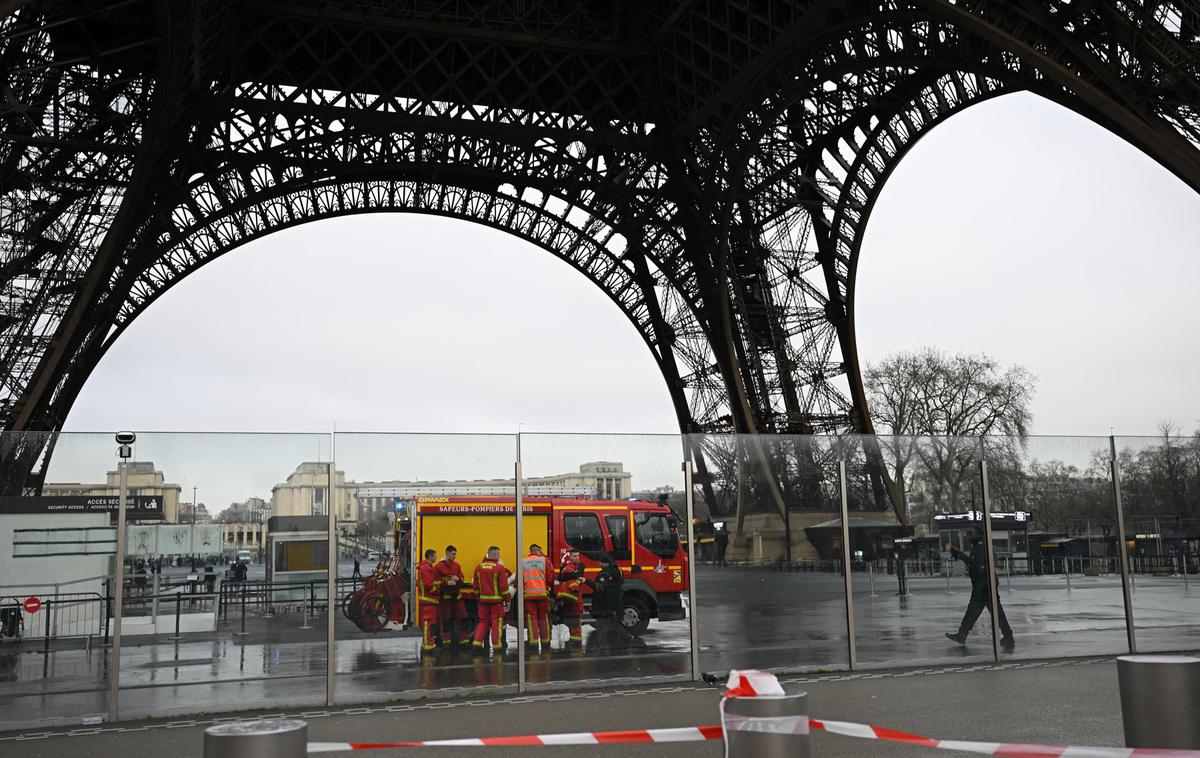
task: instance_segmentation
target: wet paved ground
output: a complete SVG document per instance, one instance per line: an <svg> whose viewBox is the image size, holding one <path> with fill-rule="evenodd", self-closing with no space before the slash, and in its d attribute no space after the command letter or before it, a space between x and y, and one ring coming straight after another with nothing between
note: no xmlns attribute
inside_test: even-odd
<svg viewBox="0 0 1200 758"><path fill-rule="evenodd" d="M1007 742L1119 746L1123 739L1116 670L1112 660L1076 660L1055 662L1021 662L783 678L788 692L807 691L809 711L814 717L875 724L938 738ZM718 690L688 683L565 693L543 692L533 687L528 695L337 709L290 710L273 714L302 717L308 722L311 741L385 741L462 738L589 730L609 730L693 726L717 723ZM132 754L200 758L203 730L212 720L178 720L169 722L135 722L96 728L0 735L0 754L39 758L86 754L91 758L125 758ZM720 741L666 744L488 748L488 755L597 758L654 756L658 758L715 758L723 753ZM966 754L816 733L811 752L823 758L933 758ZM409 748L401 750L371 750L378 758L466 755L455 748ZM225 718L265 715L261 712Z"/></svg>
<svg viewBox="0 0 1200 758"><path fill-rule="evenodd" d="M303 706L324 703L325 653L324 619L304 631L300 614L248 619L246 637L236 637L236 616L215 633L195 634L177 642L131 637L122 648L122 719L231 710L254 704ZM707 672L749 667L789 670L845 669L848 660L843 579L835 575L705 567L698 571L701 668ZM970 593L966 579L935 577L910 579L908 598L896 597L895 577L875 577L873 598L870 576L854 574L858 662L863 668L992 661L990 629L986 612L966 646L957 646L942 635L956 628ZM409 632L367 636L339 617L336 629L336 696L339 703L502 692L516 685L516 654L480 661L462 653L421 661L416 637ZM1072 577L1069 591L1062 575L1002 580L1001 598L1017 636L1017 648L1004 659L1042 659L1127 652L1121 585L1117 577ZM35 724L78 724L84 716L107 711L108 650L60 647L45 656L35 643L0 645L0 730ZM691 675L687 622L655 623L645 635L627 646L604 647L591 635L585 653L561 653L563 626L555 630L554 652L529 657L527 679L537 687L584 687L601 682L685 679ZM1184 587L1182 577L1138 578L1134 597L1139 651L1200 650L1200 581Z"/></svg>

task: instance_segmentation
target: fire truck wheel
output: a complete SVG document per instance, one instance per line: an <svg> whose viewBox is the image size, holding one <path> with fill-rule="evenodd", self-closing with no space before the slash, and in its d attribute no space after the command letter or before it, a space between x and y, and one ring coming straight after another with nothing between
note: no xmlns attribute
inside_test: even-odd
<svg viewBox="0 0 1200 758"><path fill-rule="evenodd" d="M645 632L650 622L651 616L649 604L642 596L635 594L625 594L622 599L623 605L622 624L629 633L636 636Z"/></svg>

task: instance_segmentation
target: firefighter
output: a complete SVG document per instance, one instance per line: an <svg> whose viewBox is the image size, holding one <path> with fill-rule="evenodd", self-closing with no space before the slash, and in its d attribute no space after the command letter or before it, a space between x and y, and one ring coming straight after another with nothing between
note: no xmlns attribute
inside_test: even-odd
<svg viewBox="0 0 1200 758"><path fill-rule="evenodd" d="M466 580L460 565L456 561L457 549L452 545L447 545L444 557L434 567L439 590L439 615L443 647L451 645L466 647L470 645L471 637L471 630L464 601L458 596Z"/></svg>
<svg viewBox="0 0 1200 758"><path fill-rule="evenodd" d="M528 636L527 650L532 651L536 650L539 642L543 651L550 651L551 641L549 617L550 613L550 600L548 583L552 574L552 565L539 545L533 543L530 547L530 553L522 562L522 579L524 598L524 608Z"/></svg>
<svg viewBox="0 0 1200 758"><path fill-rule="evenodd" d="M568 628L569 638L563 647L569 650L582 648L582 640L583 590L585 583L583 568L578 550L572 549L565 556L557 577L555 599L560 618Z"/></svg>
<svg viewBox="0 0 1200 758"><path fill-rule="evenodd" d="M438 628L438 614L440 602L439 582L434 563L436 559L436 551L432 549L425 550L424 558L417 567L418 619L422 635L422 653L430 653L436 649L435 633L440 635Z"/></svg>
<svg viewBox="0 0 1200 758"><path fill-rule="evenodd" d="M504 618L504 607L508 592L510 573L508 569L499 563L500 549L495 546L490 546L482 563L476 567L474 575L474 585L477 594L478 614L478 622L475 630L473 646L476 653L486 653L486 639L490 633L490 641L494 652L502 649L500 633Z"/></svg>

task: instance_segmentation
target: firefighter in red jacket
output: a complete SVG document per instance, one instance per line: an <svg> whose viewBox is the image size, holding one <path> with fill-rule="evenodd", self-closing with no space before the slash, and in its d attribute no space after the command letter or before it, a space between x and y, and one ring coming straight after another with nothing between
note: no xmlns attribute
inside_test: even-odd
<svg viewBox="0 0 1200 758"><path fill-rule="evenodd" d="M565 645L565 649L579 649L582 645L583 591L585 585L584 572L578 550L571 549L565 557L557 578L555 600L561 620L568 626L569 638Z"/></svg>
<svg viewBox="0 0 1200 758"><path fill-rule="evenodd" d="M464 601L458 596L465 583L465 577L459 564L455 560L458 551L452 544L446 547L444 558L436 563L434 567L440 598L438 614L441 626L441 639L443 647L451 645L470 646L471 630Z"/></svg>
<svg viewBox="0 0 1200 758"><path fill-rule="evenodd" d="M499 562L500 550L497 546L490 546L487 551L485 559L476 567L474 575L474 585L477 594L478 618L473 645L476 653L486 653L486 639L490 633L490 640L493 651L501 650L501 626L504 622L504 608L508 594L510 571Z"/></svg>
<svg viewBox="0 0 1200 758"><path fill-rule="evenodd" d="M438 625L438 615L440 602L439 583L434 563L436 559L436 551L432 549L425 550L424 559L417 566L418 621L420 625L422 638L422 653L428 653L436 649L435 633Z"/></svg>
<svg viewBox="0 0 1200 758"><path fill-rule="evenodd" d="M543 652L549 652L551 645L550 622L550 600L549 583L553 574L552 564L539 545L533 543L530 547L530 553L522 562L522 579L524 598L524 608L528 635L527 650L536 651L539 641Z"/></svg>

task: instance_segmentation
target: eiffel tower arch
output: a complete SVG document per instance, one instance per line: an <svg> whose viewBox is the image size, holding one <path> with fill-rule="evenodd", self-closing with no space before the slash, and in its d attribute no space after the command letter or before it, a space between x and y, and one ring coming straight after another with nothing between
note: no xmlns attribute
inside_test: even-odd
<svg viewBox="0 0 1200 758"><path fill-rule="evenodd" d="M872 432L855 343L854 286L863 234L876 199L893 168L929 129L970 105L1007 93L1028 90L1076 111L1129 141L1192 187L1200 189L1200 14L1194 1L835 0L730 2L543 0L322 0L303 4L278 0L20 0L0 3L0 412L4 431L55 433L99 358L148 304L200 265L275 229L333 216L385 210L430 213L475 221L527 239L566 261L607 293L640 333L662 371L682 432L792 433ZM5 455L7 489L26 486L44 447L33 443Z"/></svg>

